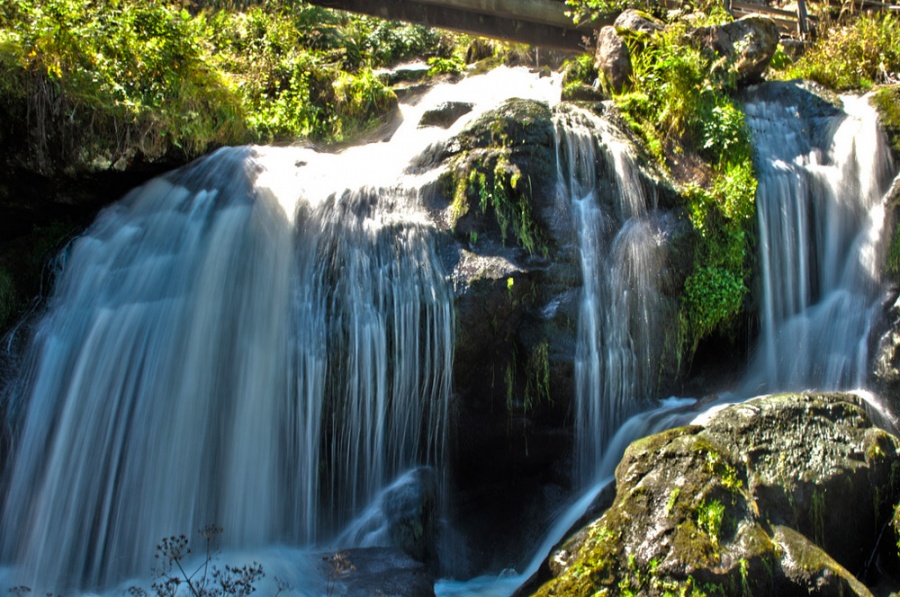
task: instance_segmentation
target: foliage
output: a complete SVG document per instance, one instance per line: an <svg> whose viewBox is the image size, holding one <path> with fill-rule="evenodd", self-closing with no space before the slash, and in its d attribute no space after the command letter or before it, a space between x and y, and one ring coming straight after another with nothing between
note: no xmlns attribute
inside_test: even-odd
<svg viewBox="0 0 900 597"><path fill-rule="evenodd" d="M173 149L190 158L218 145L259 141L291 141L301 136L335 141L366 127L394 106L394 96L374 74L375 68L415 56L449 56L453 37L430 29L340 13L293 0L280 0L247 7L247 2L207 2L211 8L189 12L176 0L0 0L0 110L7 118L0 139L8 144L23 136L33 139L32 152L44 167L57 163L113 161L131 147L148 159L157 159ZM29 136L12 128L21 119Z"/></svg>
<svg viewBox="0 0 900 597"><path fill-rule="evenodd" d="M879 121L887 136L888 142L896 163L900 163L900 84L895 86L882 88L875 92L872 98L872 103L877 109L879 116Z"/></svg>
<svg viewBox="0 0 900 597"><path fill-rule="evenodd" d="M583 53L572 59L567 60L563 66L563 89L562 96L564 100L573 95L577 96L577 91L584 86L593 87L594 83L598 77L598 72L595 66L593 56L588 53Z"/></svg>
<svg viewBox="0 0 900 597"><path fill-rule="evenodd" d="M648 148L663 164L678 152L695 153L709 165L711 180L706 186L688 185L681 191L684 203L697 236L693 272L686 281L682 304L683 339L693 352L703 337L715 332L727 331L740 312L747 292L756 186L752 163L752 146L742 111L728 94L735 89L736 75L732 65L693 43L683 24L670 24L665 31L654 35L627 38L633 66L632 88L613 98L625 119L642 138Z"/></svg>
<svg viewBox="0 0 900 597"><path fill-rule="evenodd" d="M589 21L593 22L605 15L609 15L618 13L628 8L639 8L649 10L656 5L648 0L566 0L566 5L573 9L566 13L571 17L576 24Z"/></svg>
<svg viewBox="0 0 900 597"><path fill-rule="evenodd" d="M550 390L550 378L549 345L545 339L533 348L525 368L526 384L524 395L524 407L526 411L543 402L552 403L552 398ZM511 283L513 278L508 278Z"/></svg>
<svg viewBox="0 0 900 597"><path fill-rule="evenodd" d="M477 206L480 214L493 213L499 228L502 242L506 243L511 234L517 243L531 254L539 253L546 254L547 250L543 235L536 222L531 205L529 183L522 180L519 168L509 160L509 150L504 147L489 159L485 158L466 165L457 179L451 212L454 226L458 220L470 211L470 197L477 198Z"/></svg>
<svg viewBox="0 0 900 597"><path fill-rule="evenodd" d="M793 66L782 73L785 78L801 78L813 80L837 91L867 89L876 84L900 81L900 17L889 12L872 14L863 14L848 23L836 23L827 29Z"/></svg>
<svg viewBox="0 0 900 597"><path fill-rule="evenodd" d="M208 145L241 135L240 105L222 75L205 67L201 34L203 22L173 5L105 0L36 0L20 3L12 18L4 19L0 36L5 42L0 46L4 104L18 98L28 104L23 111L38 146L36 152L47 159L69 157L54 154L52 145L59 141L64 152L83 144L102 155L118 150L100 135L91 136L92 129L103 127L119 131L121 145L128 139L146 154L157 156L168 143L192 155Z"/></svg>
<svg viewBox="0 0 900 597"><path fill-rule="evenodd" d="M538 221L533 207L535 187L551 166L552 153L542 154L535 139L552 130L547 106L540 103L513 99L494 111L485 114L458 136L461 146L451 169L450 186L453 190L453 200L450 210L452 227L457 230L459 221L469 213L494 216L503 244L511 239L531 254L547 254L548 250L546 235ZM523 170L529 173L523 177Z"/></svg>
<svg viewBox="0 0 900 597"><path fill-rule="evenodd" d="M719 500L703 500L697 510L697 526L706 533L714 546L718 546L720 534L722 530L725 511L724 505Z"/></svg>
<svg viewBox="0 0 900 597"><path fill-rule="evenodd" d="M433 76L446 73L455 74L461 73L465 65L462 59L457 56L452 56L448 58L444 58L439 56L435 56L428 59L429 71L429 75Z"/></svg>

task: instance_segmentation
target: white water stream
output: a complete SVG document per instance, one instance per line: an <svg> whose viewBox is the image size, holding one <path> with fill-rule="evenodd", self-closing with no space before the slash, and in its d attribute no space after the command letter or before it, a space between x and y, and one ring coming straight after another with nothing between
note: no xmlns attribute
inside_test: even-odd
<svg viewBox="0 0 900 597"><path fill-rule="evenodd" d="M439 86L414 106L404 106L404 122L388 142L350 148L338 154L322 154L308 148L230 147L141 187L107 210L76 240L23 361L23 370L8 397L24 414L17 423L0 531L0 555L9 567L4 585L26 585L37 591L109 590L133 576L151 573L155 545L162 537L187 533L213 522L224 527L223 545L229 552L271 552L276 544L313 546L336 533L404 472L419 465L443 466L455 320L447 277L434 251L433 227L419 201L423 180L405 173L411 159L503 99L516 96L555 102L559 92L553 79L538 79L522 69L503 69L450 86ZM422 112L452 98L474 103L473 111L449 131L416 127Z"/></svg>

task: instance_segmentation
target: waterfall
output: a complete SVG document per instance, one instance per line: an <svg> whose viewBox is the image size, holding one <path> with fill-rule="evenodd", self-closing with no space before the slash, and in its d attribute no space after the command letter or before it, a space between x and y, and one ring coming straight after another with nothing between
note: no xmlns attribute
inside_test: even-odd
<svg viewBox="0 0 900 597"><path fill-rule="evenodd" d="M329 154L302 147L229 147L146 184L103 211L87 231L75 241L24 356L20 375L5 394L9 413L15 413L13 445L3 482L6 493L0 524L0 557L9 570L3 582L43 591L109 590L124 579L153 572L155 544L168 535L191 534L212 522L224 528L222 548L259 553L274 546L325 546L356 516L363 515L409 472L429 465L443 481L455 327L452 291L436 247L437 227L423 206L423 188L437 180L439 169L419 174L410 164L432 144L457 134L468 122L509 97L558 100L557 78L539 79L523 69L505 69L440 87L402 108L401 123L390 139ZM475 101L471 113L446 130L418 126L421 114L445 101Z"/></svg>
<svg viewBox="0 0 900 597"><path fill-rule="evenodd" d="M427 226L402 214L414 198L395 191L367 189L319 198L296 197L296 214L287 215L275 190L266 186L269 165L285 160L275 149L224 149L189 167L151 182L104 212L76 243L32 344L18 399L28 406L17 440L2 525L3 558L15 562L26 584L58 588L104 587L128 574L150 571L154 544L164 535L188 533L213 521L224 527L226 543L247 547L279 542L309 542L335 530L405 469L442 463L452 355L453 319L451 297ZM287 148L293 162L299 153Z"/></svg>
<svg viewBox="0 0 900 597"><path fill-rule="evenodd" d="M647 195L636 164L621 133L605 120L584 110L568 108L556 112L557 175L560 200L570 207L576 232L583 284L579 313L575 367L576 443L577 472L583 483L593 482L608 442L624 419L645 407L653 394L661 344L657 280L662 263L662 236L651 216L656 197Z"/></svg>
<svg viewBox="0 0 900 597"><path fill-rule="evenodd" d="M869 334L880 307L884 199L894 170L876 117L866 98L843 98L844 111L814 118L804 111L812 100L769 88L763 87L760 98L751 99L744 107L757 149L758 188L757 193L760 333L753 361L733 392L727 392L700 411L694 399L666 399L651 408L639 399L646 395L654 355L641 352L633 326L647 321L649 334L658 322L644 317L640 302L623 308L630 298L628 290L643 288L648 308L658 301L652 283L645 287L634 281L646 279L632 273L631 286L617 286L621 263L630 264L634 272L658 272L658 261L622 261L613 248L619 236L627 239L628 217L638 217L632 224L647 223L640 207L648 204L611 191L633 175L627 165L604 184L594 167L609 160L597 149L609 133L607 123L593 121L583 129L562 117L557 123L561 194L571 202L578 229L584 286L578 333L576 417L577 448L584 489L568 509L558 515L541 546L522 574L482 577L463 582L442 581L437 588L439 596L508 596L537 570L552 547L561 541L610 477L628 445L639 438L690 423L703 424L709 414L731 403L769 392L809 389L853 389L866 386ZM602 200L623 200L626 206L615 208ZM595 468L585 476L585 463ZM616 377L620 371L635 377Z"/></svg>
<svg viewBox="0 0 900 597"><path fill-rule="evenodd" d="M870 327L880 308L880 242L884 220L883 197L890 183L892 167L876 117L866 98L843 97L844 113L819 118L812 123L790 102L763 99L746 103L745 110L757 149L758 188L757 193L761 332L755 359L740 392L747 395L810 388L828 390L864 387L869 365L868 344Z"/></svg>

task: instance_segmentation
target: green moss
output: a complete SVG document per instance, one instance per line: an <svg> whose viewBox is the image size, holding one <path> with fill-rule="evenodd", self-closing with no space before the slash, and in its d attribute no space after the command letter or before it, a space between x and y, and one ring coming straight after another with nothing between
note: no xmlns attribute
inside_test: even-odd
<svg viewBox="0 0 900 597"><path fill-rule="evenodd" d="M703 500L697 508L697 526L706 533L713 546L718 547L720 535L722 531L725 512L725 507L719 500Z"/></svg>
<svg viewBox="0 0 900 597"><path fill-rule="evenodd" d="M878 111L880 122L887 135L890 148L896 162L900 162L900 86L896 85L892 87L887 87L876 91L871 101ZM894 249L892 244L892 256Z"/></svg>
<svg viewBox="0 0 900 597"><path fill-rule="evenodd" d="M458 136L462 150L454 157L453 174L453 201L450 208L451 227L456 229L461 219L467 216L490 216L496 222L503 244L512 241L532 254L547 254L549 250L545 234L536 219L533 206L535 189L532 176L537 177L538 185L549 173L552 142L552 127L547 106L534 102L511 100L501 108L485 115ZM523 176L523 167L530 175Z"/></svg>

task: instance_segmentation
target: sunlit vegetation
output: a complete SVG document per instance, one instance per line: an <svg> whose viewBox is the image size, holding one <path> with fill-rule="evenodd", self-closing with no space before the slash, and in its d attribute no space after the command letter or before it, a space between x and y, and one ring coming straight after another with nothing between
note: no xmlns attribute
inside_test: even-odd
<svg viewBox="0 0 900 597"><path fill-rule="evenodd" d="M631 85L612 97L622 116L665 170L689 155L700 165L701 180L681 180L684 206L696 234L693 272L686 281L682 302L682 339L690 354L703 338L714 333L728 333L742 311L748 290L756 182L752 162L752 144L741 107L730 96L736 89L736 73L732 65L698 44L689 34L686 23L672 22L664 30L653 35L625 33L633 70ZM570 65L569 80L589 79L598 75L584 59ZM609 10L608 3L569 0L588 17L598 11ZM710 9L703 24L727 21L731 18L721 9Z"/></svg>
<svg viewBox="0 0 900 597"><path fill-rule="evenodd" d="M371 127L396 104L396 99L375 72L380 67L411 58L451 58L454 38L430 29L341 13L290 0L249 6L233 2L210 2L205 8L163 0L0 0L0 107L5 123L0 134L3 145L27 135L31 157L43 168L90 163L102 167L131 152L153 160L172 150L190 158L218 145L251 142L287 142L302 138L330 141L341 140Z"/></svg>
<svg viewBox="0 0 900 597"><path fill-rule="evenodd" d="M795 64L786 64L780 75L786 79L801 78L815 81L837 91L866 90L877 84L900 81L900 18L895 14L885 13L864 14L845 22L838 22L823 26L815 42Z"/></svg>

